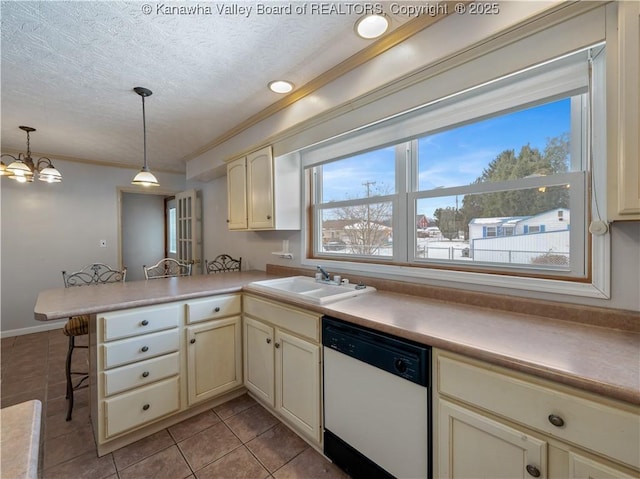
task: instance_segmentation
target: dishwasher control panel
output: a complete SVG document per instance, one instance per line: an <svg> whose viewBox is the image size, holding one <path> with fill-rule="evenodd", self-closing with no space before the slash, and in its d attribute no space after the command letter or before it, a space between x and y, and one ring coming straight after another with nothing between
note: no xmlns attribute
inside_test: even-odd
<svg viewBox="0 0 640 479"><path fill-rule="evenodd" d="M322 321L322 342L324 346L422 386L430 386L431 347L345 322L325 315Z"/></svg>

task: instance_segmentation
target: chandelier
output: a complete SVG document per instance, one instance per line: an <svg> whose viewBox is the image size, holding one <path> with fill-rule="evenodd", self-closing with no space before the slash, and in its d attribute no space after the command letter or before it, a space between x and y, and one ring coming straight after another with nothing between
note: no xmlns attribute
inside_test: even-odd
<svg viewBox="0 0 640 479"><path fill-rule="evenodd" d="M39 158L36 163L31 157L30 146L30 133L36 131L36 129L28 126L19 126L20 129L26 132L27 136L27 150L26 155L19 153L17 157L9 154L2 154L0 158L8 157L13 161L7 166L4 162L0 161L0 176L6 176L21 183L32 182L37 174L38 179L50 183L57 183L62 181L62 175L53 165L50 159L45 157Z"/></svg>

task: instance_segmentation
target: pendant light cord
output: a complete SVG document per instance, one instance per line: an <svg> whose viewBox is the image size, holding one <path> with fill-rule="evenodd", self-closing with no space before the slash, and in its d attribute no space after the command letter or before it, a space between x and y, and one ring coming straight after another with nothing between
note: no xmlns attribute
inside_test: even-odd
<svg viewBox="0 0 640 479"><path fill-rule="evenodd" d="M146 124L145 103L145 95L141 95L142 99L143 122L143 139L144 161L144 166L143 168L146 172L147 168L147 164L146 145Z"/></svg>

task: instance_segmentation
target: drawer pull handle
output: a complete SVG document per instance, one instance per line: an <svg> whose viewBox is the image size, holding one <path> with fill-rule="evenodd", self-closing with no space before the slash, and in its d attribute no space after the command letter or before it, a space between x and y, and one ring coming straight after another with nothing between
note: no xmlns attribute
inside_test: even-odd
<svg viewBox="0 0 640 479"><path fill-rule="evenodd" d="M266 338L266 343L269 344L270 344L272 340L270 339L272 338Z"/></svg>
<svg viewBox="0 0 640 479"><path fill-rule="evenodd" d="M193 344L196 342L196 339L194 338L190 340L190 343Z"/></svg>
<svg viewBox="0 0 640 479"><path fill-rule="evenodd" d="M553 425L557 427L563 427L565 423L563 419L559 416L552 414L548 416L548 418L549 422Z"/></svg>
<svg viewBox="0 0 640 479"><path fill-rule="evenodd" d="M149 350L148 346L143 346L141 349L142 352L147 352Z"/></svg>
<svg viewBox="0 0 640 479"><path fill-rule="evenodd" d="M147 320L143 320L141 323L142 326L147 326L149 323L149 321Z"/></svg>
<svg viewBox="0 0 640 479"><path fill-rule="evenodd" d="M532 465L527 465L526 468L527 473L533 477L540 477L541 474L539 469L536 467Z"/></svg>
<svg viewBox="0 0 640 479"><path fill-rule="evenodd" d="M149 372L148 371L144 371L142 374L142 378L143 377L145 378L149 376Z"/></svg>
<svg viewBox="0 0 640 479"><path fill-rule="evenodd" d="M216 313L220 311L220 307L218 306L214 308L214 310Z"/></svg>
<svg viewBox="0 0 640 479"><path fill-rule="evenodd" d="M275 344L275 348L280 348L280 343L276 342Z"/></svg>
<svg viewBox="0 0 640 479"><path fill-rule="evenodd" d="M143 405L142 409L145 411L149 409L150 407L150 405L148 404L144 404L146 405Z"/></svg>

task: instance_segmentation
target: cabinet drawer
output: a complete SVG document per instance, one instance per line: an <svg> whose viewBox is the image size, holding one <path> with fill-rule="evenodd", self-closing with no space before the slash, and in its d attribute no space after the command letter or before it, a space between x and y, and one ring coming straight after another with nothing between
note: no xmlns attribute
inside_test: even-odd
<svg viewBox="0 0 640 479"><path fill-rule="evenodd" d="M269 301L245 295L243 299L244 313L249 315L269 322L277 326L313 340L318 343L320 339L319 326L319 315L306 312L292 308Z"/></svg>
<svg viewBox="0 0 640 479"><path fill-rule="evenodd" d="M100 315L98 319L102 324L103 341L109 341L127 337L135 336L177 327L180 315L180 305L172 303L164 306L158 306L139 308Z"/></svg>
<svg viewBox="0 0 640 479"><path fill-rule="evenodd" d="M186 305L186 311L187 323L193 323L207 320L216 319L232 315L239 315L241 312L241 297L238 293L231 295L225 295L199 300L189 301Z"/></svg>
<svg viewBox="0 0 640 479"><path fill-rule="evenodd" d="M179 374L179 353L177 352L155 358L131 364L110 370L103 373L104 387L104 395L109 396L134 388L142 386L175 375Z"/></svg>
<svg viewBox="0 0 640 479"><path fill-rule="evenodd" d="M640 464L640 416L638 412L615 407L554 389L552 384L531 377L532 382L522 375L496 372L497 367L487 366L493 370L444 356L438 356L438 393L455 398L550 435L586 448L637 468ZM551 415L562 419L563 424L553 425Z"/></svg>
<svg viewBox="0 0 640 479"><path fill-rule="evenodd" d="M107 438L144 424L174 412L180 408L179 391L179 378L175 377L160 382L124 393L104 401L105 434Z"/></svg>
<svg viewBox="0 0 640 479"><path fill-rule="evenodd" d="M147 359L179 350L179 332L177 328L173 330L165 331L121 340L116 342L108 343L102 346L103 354L104 369L108 369L125 364Z"/></svg>

